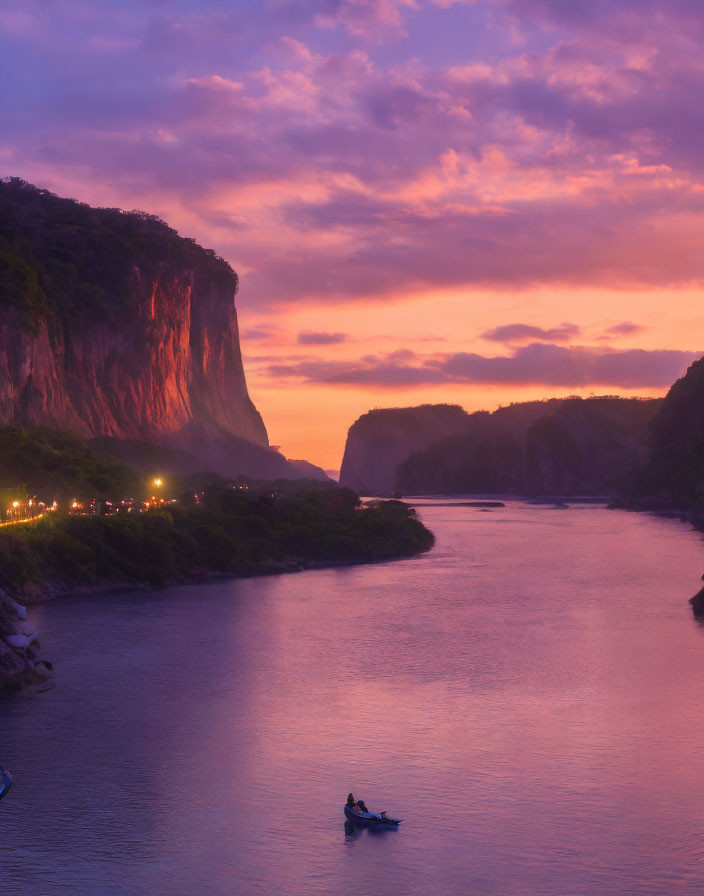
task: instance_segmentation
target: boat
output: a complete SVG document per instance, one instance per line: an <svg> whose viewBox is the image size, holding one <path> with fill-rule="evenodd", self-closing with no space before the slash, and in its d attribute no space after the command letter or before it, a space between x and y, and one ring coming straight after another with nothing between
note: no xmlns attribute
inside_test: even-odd
<svg viewBox="0 0 704 896"><path fill-rule="evenodd" d="M389 817L374 813L356 811L349 806L345 804L344 811L346 818L356 825L367 827L378 828L387 827L396 828L404 820Z"/></svg>
<svg viewBox="0 0 704 896"><path fill-rule="evenodd" d="M11 776L4 767L0 765L0 800L7 794L13 784Z"/></svg>

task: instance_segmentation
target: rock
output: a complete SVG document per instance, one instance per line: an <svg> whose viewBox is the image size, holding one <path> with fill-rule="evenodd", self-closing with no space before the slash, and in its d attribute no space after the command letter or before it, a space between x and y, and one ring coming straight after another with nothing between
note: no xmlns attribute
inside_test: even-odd
<svg viewBox="0 0 704 896"><path fill-rule="evenodd" d="M0 692L17 688L23 685L45 680L50 677L52 666L48 661L37 660L35 651L38 644L38 631L26 618L26 609L4 592L0 592Z"/></svg>
<svg viewBox="0 0 704 896"><path fill-rule="evenodd" d="M14 616L18 619L23 621L27 619L27 611L26 607L18 603L5 592L0 590L0 614L4 613L6 615L11 617Z"/></svg>
<svg viewBox="0 0 704 896"><path fill-rule="evenodd" d="M38 660L34 665L34 671L35 675L44 680L50 679L53 675L53 667L51 662Z"/></svg>
<svg viewBox="0 0 704 896"><path fill-rule="evenodd" d="M3 640L11 647L20 648L28 648L37 637L39 632L34 628L29 635L18 633L4 636Z"/></svg>
<svg viewBox="0 0 704 896"><path fill-rule="evenodd" d="M704 588L702 588L695 596L690 599L690 603L692 607L694 614L698 616L704 616Z"/></svg>

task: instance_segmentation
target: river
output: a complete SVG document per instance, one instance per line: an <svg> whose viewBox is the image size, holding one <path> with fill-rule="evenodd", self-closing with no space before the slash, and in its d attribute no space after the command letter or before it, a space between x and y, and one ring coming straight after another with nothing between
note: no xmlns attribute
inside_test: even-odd
<svg viewBox="0 0 704 896"><path fill-rule="evenodd" d="M12 771L16 785L0 806L2 896L70 894L189 896L193 894L363 894L527 896L699 896L704 884L704 632L687 605L704 569L703 536L677 521L583 505L562 509L515 502L489 511L463 506L419 505L422 517L438 536L433 552L402 562L174 588L154 594L137 593L57 600L31 611L57 672L50 687L21 693L0 704L0 760ZM405 819L398 831L346 833L342 810L348 792Z"/></svg>

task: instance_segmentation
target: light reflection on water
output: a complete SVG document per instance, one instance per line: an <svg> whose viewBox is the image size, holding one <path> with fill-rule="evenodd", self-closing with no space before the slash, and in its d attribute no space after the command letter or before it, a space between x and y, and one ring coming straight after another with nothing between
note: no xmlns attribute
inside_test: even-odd
<svg viewBox="0 0 704 896"><path fill-rule="evenodd" d="M58 601L35 610L45 652L58 671L51 691L23 694L0 706L0 759L13 773L16 787L0 807L0 892L10 894L327 894L358 893L601 896L700 894L704 875L704 703L698 695L704 675L704 633L687 606L704 567L701 536L678 522L587 507L563 510L512 503L489 513L470 507L427 507L422 514L439 539L429 555L397 563L180 588L155 595L136 594ZM341 809L350 789L373 808L406 818L399 831L349 833Z"/></svg>

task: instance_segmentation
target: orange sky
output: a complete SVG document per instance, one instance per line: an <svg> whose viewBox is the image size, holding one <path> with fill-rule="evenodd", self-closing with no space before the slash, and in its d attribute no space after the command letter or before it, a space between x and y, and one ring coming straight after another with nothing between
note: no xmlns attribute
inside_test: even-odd
<svg viewBox="0 0 704 896"><path fill-rule="evenodd" d="M513 293L498 290L431 292L393 302L385 300L357 305L298 307L273 316L241 311L242 348L250 392L268 426L271 442L281 446L288 457L304 457L328 469L339 469L347 429L359 415L374 407L399 406L438 402L458 403L468 410L491 409L512 402L552 396L607 394L654 396L665 394L666 386L576 385L443 383L417 386L347 385L303 382L300 377L277 377L268 372L272 363L300 357L345 361L353 365L360 356L408 349L420 356L466 352L494 355L509 354L511 348L482 338L480 334L495 327L520 321L536 322L546 328L557 327L564 321L578 321L581 332L566 343L607 347L612 350L673 348L695 352L704 342L704 312L699 288L618 291L594 288L565 288L540 288ZM349 333L344 342L332 345L299 345L296 341L298 332ZM631 334L603 337L607 329L628 320L638 320L640 328ZM247 332L271 332L270 338L248 339Z"/></svg>
<svg viewBox="0 0 704 896"><path fill-rule="evenodd" d="M6 0L0 6L0 58L14 85L4 98L0 171L89 203L147 210L226 258L240 274L239 313L248 384L271 437L287 455L338 469L348 426L371 407L454 401L471 410L537 397L573 394L661 394L704 348L700 291L704 282L703 20L692 0L352 0L224 4L219 0L159 3L70 0L57 4Z"/></svg>

